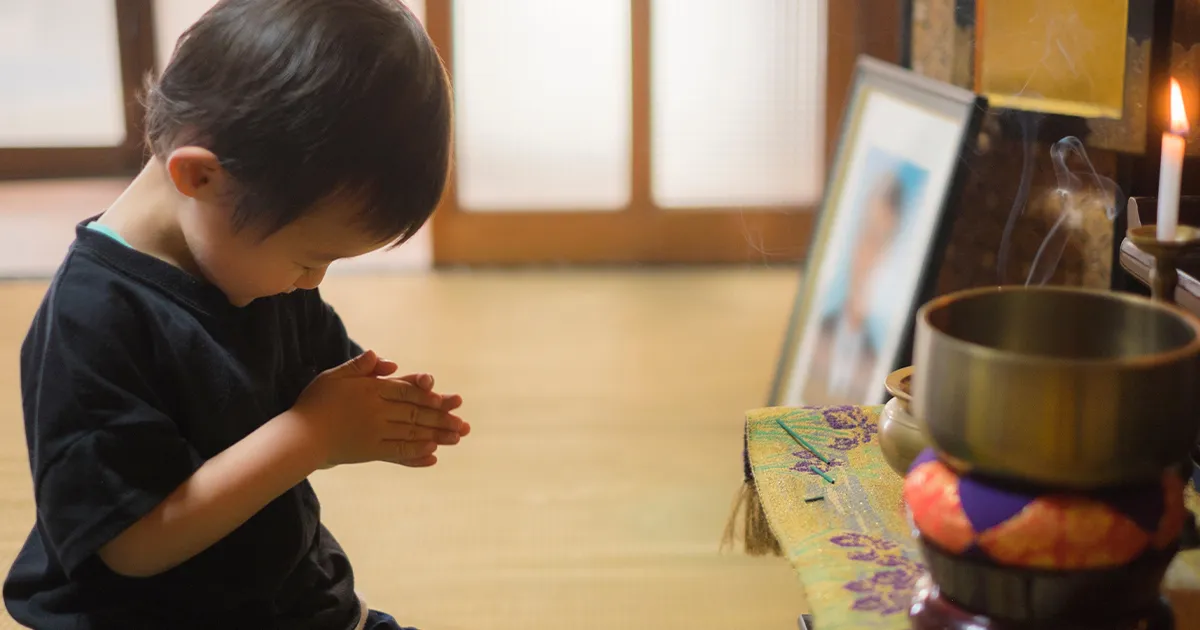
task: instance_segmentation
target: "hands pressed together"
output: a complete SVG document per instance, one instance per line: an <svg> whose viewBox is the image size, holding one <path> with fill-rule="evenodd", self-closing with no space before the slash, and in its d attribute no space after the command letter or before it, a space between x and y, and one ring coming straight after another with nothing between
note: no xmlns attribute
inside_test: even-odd
<svg viewBox="0 0 1200 630"><path fill-rule="evenodd" d="M312 443L320 452L322 467L373 461L384 461L411 467L428 467L438 462L435 452L439 446L456 444L470 432L470 425L452 412L461 406L462 398L457 395L441 395L433 391L434 379L430 374L414 374L396 377L398 366L393 362L381 359L372 351L367 351L349 362L320 374L302 393L292 410L313 433Z"/></svg>

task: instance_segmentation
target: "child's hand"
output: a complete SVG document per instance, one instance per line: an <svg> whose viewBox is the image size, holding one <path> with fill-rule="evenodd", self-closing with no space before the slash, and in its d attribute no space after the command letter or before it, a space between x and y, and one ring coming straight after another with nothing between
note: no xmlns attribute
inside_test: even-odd
<svg viewBox="0 0 1200 630"><path fill-rule="evenodd" d="M456 397L444 398L418 385L399 379L381 378L376 375L380 361L374 352L368 351L351 361L321 374L305 389L291 410L313 434L313 443L326 467L371 461L385 461L412 466L429 466L437 461L433 454L439 444L456 444L466 423L449 411Z"/></svg>
<svg viewBox="0 0 1200 630"><path fill-rule="evenodd" d="M379 358L373 373L377 377L389 377L416 385L426 391L432 392L434 385L434 379L432 375L425 373L418 373L397 377L391 376L399 370L398 364L389 360ZM448 412L461 407L462 403L461 395L442 395L443 403L441 410ZM470 424L464 421L458 433L459 437L465 437L471 430ZM458 439L451 442L439 442L439 444L450 444L457 443Z"/></svg>
<svg viewBox="0 0 1200 630"><path fill-rule="evenodd" d="M425 373L417 373L394 378L416 385L426 391L432 392L434 385L434 379L432 375ZM441 410L447 412L453 411L461 407L463 401L460 395L442 395L442 405ZM460 437L468 435L470 431L470 425L464 421L458 433ZM394 372L399 368L394 368L386 374L381 374L377 369L376 374L380 376L387 376Z"/></svg>
<svg viewBox="0 0 1200 630"><path fill-rule="evenodd" d="M434 385L434 377L427 373L416 373L398 377L391 376L399 370L398 364L389 360L379 358L373 373L377 377L388 377L415 385L428 392L432 392ZM462 403L461 395L443 395L442 411L449 412L461 407ZM458 432L458 438L467 436L471 429L470 424L464 421ZM447 440L437 442L443 445L458 443L458 439ZM408 465L415 465L408 462L399 462ZM435 456L432 463L436 462Z"/></svg>

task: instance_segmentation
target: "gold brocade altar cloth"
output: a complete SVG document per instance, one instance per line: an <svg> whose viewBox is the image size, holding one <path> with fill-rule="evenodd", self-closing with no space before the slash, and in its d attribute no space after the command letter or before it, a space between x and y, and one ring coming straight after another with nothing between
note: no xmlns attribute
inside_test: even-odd
<svg viewBox="0 0 1200 630"><path fill-rule="evenodd" d="M781 550L798 573L814 617L814 625L821 630L908 629L907 613L917 581L925 569L901 500L902 479L887 466L877 443L879 407L846 406L815 408L768 408L749 411L746 422L746 462L763 510ZM1164 590L1175 606L1178 630L1200 630L1200 549L1179 553L1169 571ZM781 420L816 450L828 463L797 442L780 424ZM1200 508L1200 498L1189 485L1187 503L1194 512Z"/></svg>

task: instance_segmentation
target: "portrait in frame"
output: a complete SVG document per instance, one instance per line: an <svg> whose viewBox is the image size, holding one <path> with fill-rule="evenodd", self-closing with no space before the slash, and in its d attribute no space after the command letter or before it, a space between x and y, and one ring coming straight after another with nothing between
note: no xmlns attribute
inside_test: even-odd
<svg viewBox="0 0 1200 630"><path fill-rule="evenodd" d="M858 63L820 213L790 317L769 400L771 406L882 404L885 378L910 355L915 310L931 296L941 255L949 235L949 211L963 182L965 158L970 154L987 101L971 92L865 56Z"/></svg>

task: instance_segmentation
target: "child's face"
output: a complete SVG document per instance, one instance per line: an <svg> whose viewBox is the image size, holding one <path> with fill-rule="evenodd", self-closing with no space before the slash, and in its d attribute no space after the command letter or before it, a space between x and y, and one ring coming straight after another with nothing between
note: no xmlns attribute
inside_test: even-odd
<svg viewBox="0 0 1200 630"><path fill-rule="evenodd" d="M244 306L256 299L300 289L312 289L320 284L330 263L338 259L355 257L378 249L388 244L364 233L355 223L356 209L348 204L329 203L315 210L264 239L251 226L236 232L233 228L231 208L224 207L192 214L184 226L184 233L193 256L207 279L223 291L235 306Z"/></svg>

